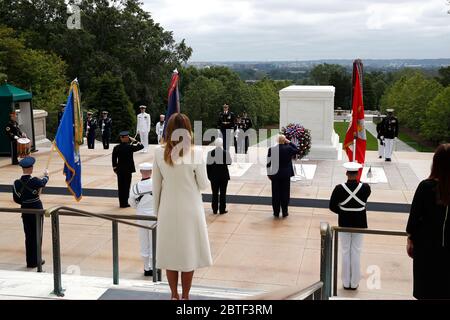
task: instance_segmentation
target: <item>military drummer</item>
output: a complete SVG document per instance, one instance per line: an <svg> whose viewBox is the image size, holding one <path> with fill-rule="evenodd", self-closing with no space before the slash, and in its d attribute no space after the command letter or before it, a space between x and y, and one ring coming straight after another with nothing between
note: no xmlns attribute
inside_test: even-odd
<svg viewBox="0 0 450 320"><path fill-rule="evenodd" d="M6 126L5 129L6 133L8 136L11 142L11 160L13 165L18 165L19 163L18 158L17 145L17 141L19 138L26 137L26 136L21 130L17 121L17 116L15 112L11 112L10 115L10 120Z"/></svg>
<svg viewBox="0 0 450 320"><path fill-rule="evenodd" d="M48 170L44 170L44 178L32 177L34 162L35 164L35 158L31 157L26 157L19 162L19 164L22 168L23 173L22 177L14 182L13 187L13 198L15 202L21 205L21 208L32 209L44 209L40 198L40 190L45 187L48 181L49 181ZM29 268L35 268L39 266L38 253L37 243L37 233L36 235L37 225L40 225L41 233L41 238L39 242L42 244L42 238L43 216L36 215L23 212L22 217L25 235L26 259L28 269ZM45 261L41 259L41 265L45 263Z"/></svg>
<svg viewBox="0 0 450 320"><path fill-rule="evenodd" d="M358 173L362 166L361 164L354 162L346 162L343 167L347 170L347 182L336 186L332 193L329 205L330 210L339 215L338 222L339 227L354 228L367 228L366 204L371 192L370 186L366 183L362 183L358 181ZM342 255L342 280L344 289L349 290L357 290L361 278L360 265L360 255L363 239L363 235L358 233L347 233L341 232L339 240L341 245Z"/></svg>

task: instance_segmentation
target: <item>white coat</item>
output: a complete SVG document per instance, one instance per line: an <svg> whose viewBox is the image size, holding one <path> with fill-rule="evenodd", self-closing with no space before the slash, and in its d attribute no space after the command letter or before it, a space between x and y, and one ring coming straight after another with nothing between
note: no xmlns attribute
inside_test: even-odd
<svg viewBox="0 0 450 320"><path fill-rule="evenodd" d="M212 260L206 220L201 191L209 187L206 170L206 165L200 148L194 148L183 158L185 162L171 166L164 161L164 146L160 146L155 149L153 168L153 185L154 209L158 217L156 262L157 268L185 272L212 265ZM194 154L199 161L188 161Z"/></svg>
<svg viewBox="0 0 450 320"><path fill-rule="evenodd" d="M151 122L151 118L149 114L147 113L139 113L137 116L137 132L150 132Z"/></svg>

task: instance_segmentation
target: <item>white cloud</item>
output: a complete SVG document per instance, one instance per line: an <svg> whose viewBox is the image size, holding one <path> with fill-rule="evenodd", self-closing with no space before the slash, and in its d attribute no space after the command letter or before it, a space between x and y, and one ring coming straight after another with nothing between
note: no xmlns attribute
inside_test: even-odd
<svg viewBox="0 0 450 320"><path fill-rule="evenodd" d="M185 39L194 50L192 60L276 60L338 58L352 58L359 56L365 58L417 58L450 57L450 15L446 13L449 8L444 0L398 0L394 1L387 0L239 0L144 0L145 7L165 29L173 31L176 39Z"/></svg>

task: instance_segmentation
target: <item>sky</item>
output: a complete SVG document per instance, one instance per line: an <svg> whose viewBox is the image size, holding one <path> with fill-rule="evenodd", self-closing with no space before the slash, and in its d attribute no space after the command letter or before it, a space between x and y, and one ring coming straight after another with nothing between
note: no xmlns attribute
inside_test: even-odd
<svg viewBox="0 0 450 320"><path fill-rule="evenodd" d="M450 58L450 16L447 12L450 8L447 0L143 0L145 9L151 13L154 20L162 25L165 30L173 31L174 38L178 41L185 39L187 44L193 48L193 54L190 61L267 61L292 60L341 59L380 59L403 58L407 59Z"/></svg>

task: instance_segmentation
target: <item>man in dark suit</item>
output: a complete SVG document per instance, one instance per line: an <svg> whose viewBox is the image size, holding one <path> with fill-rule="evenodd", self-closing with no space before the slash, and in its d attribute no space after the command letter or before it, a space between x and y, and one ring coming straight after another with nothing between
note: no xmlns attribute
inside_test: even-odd
<svg viewBox="0 0 450 320"><path fill-rule="evenodd" d="M231 157L229 152L223 149L223 139L217 138L215 141L216 148L208 153L207 162L207 172L208 178L211 182L212 194L213 192L212 201L212 205L213 213L217 215L218 209L220 214L224 214L228 212L226 209L226 193L228 182L230 178L228 167L228 165L231 165ZM219 192L220 194L220 206L219 203Z"/></svg>
<svg viewBox="0 0 450 320"><path fill-rule="evenodd" d="M31 177L35 160L33 157L26 157L18 163L22 167L23 173L22 177L14 182L13 187L13 198L15 202L21 205L21 208L34 209L44 209L40 198L40 190L45 187L49 179L47 170L44 171L44 178ZM41 259L40 254L42 240L43 216L36 215L28 213L23 213L22 216L25 238L26 256L27 268L35 268L46 263ZM38 225L41 231L41 239L38 239L37 234L37 227Z"/></svg>
<svg viewBox="0 0 450 320"><path fill-rule="evenodd" d="M131 207L128 203L129 192L132 178L132 173L136 172L133 153L144 149L144 146L134 138L130 137L128 131L122 131L120 134L121 143L114 147L112 155L112 163L113 169L117 176L120 207L122 208Z"/></svg>
<svg viewBox="0 0 450 320"><path fill-rule="evenodd" d="M280 206L281 208L283 217L288 217L288 208L290 197L290 179L294 174L292 159L298 152L298 148L283 135L279 135L278 140L278 144L268 149L267 173L272 185L272 199L273 215L278 218L280 211Z"/></svg>

